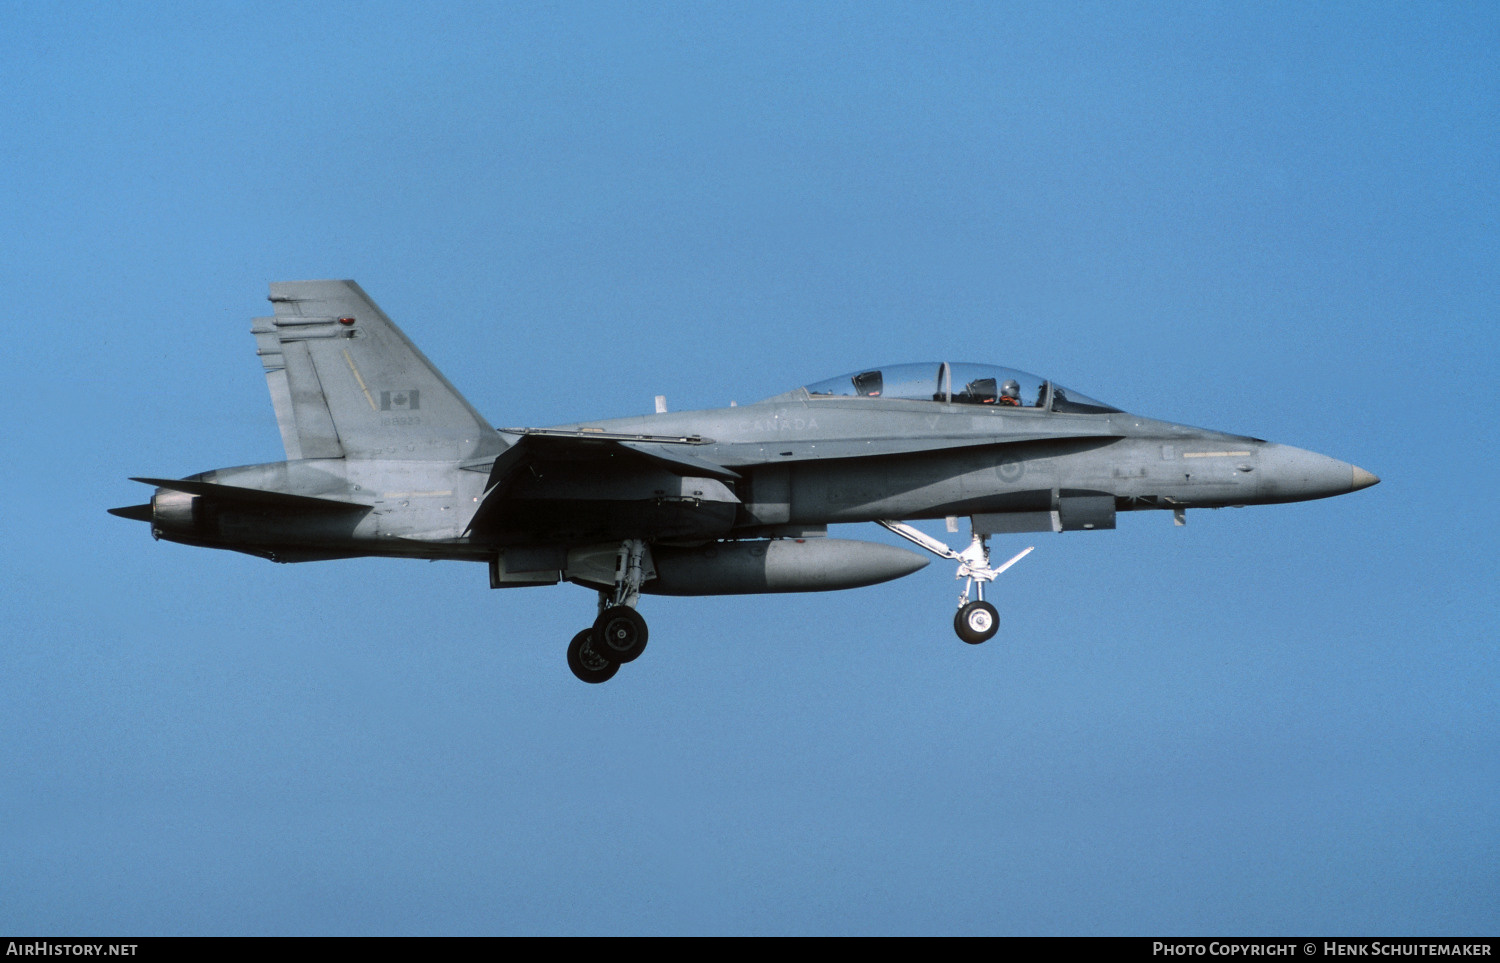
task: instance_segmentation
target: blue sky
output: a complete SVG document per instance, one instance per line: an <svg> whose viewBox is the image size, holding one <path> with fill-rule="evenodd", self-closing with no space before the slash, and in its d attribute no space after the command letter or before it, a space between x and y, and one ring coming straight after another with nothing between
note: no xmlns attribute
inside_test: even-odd
<svg viewBox="0 0 1500 963"><path fill-rule="evenodd" d="M4 4L0 9L0 208L8 418L0 635L0 931L46 934L750 933L755 934L1495 934L1500 894L1500 776L1494 490L1500 14L1492 4L438 4ZM1309 447L1375 471L1383 484L1336 500L1235 511L1125 516L1114 533L1050 536L997 583L1002 635L976 648L951 635L953 582L942 564L890 585L827 595L647 600L651 650L607 686L582 686L564 668L564 645L591 615L593 596L575 587L492 593L480 565L366 560L291 566L151 541L144 526L104 514L149 494L125 479L280 459L281 445L248 328L273 280L355 277L487 417L506 426L648 412L657 393L678 409L747 402L864 365L950 357L1029 369L1135 412ZM837 534L888 541L874 525Z"/></svg>

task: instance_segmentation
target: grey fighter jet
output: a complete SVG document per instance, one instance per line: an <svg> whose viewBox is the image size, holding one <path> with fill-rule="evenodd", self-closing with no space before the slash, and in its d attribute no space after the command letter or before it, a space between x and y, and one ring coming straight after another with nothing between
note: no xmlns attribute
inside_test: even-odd
<svg viewBox="0 0 1500 963"><path fill-rule="evenodd" d="M567 645L568 666L583 682L602 683L643 652L649 632L637 609L640 596L819 591L865 586L907 575L927 565L927 556L885 544L826 537L829 523L877 523L933 554L956 563L964 587L953 623L961 640L978 644L994 636L1000 623L984 587L1027 552L992 567L987 538L999 534L1113 529L1120 511L1170 510L1181 524L1187 509L1290 502L1343 494L1378 483L1372 473L1326 456L1258 439L1142 418L1025 372L983 364L940 362L874 367L800 387L758 403L712 410L654 414L540 428L493 428L352 280L272 283L273 316L254 320L253 330L285 446L286 461L209 471L182 479L136 478L156 488L150 503L110 511L149 524L155 538L295 562L366 556L471 560L487 564L491 588L551 585L565 580L598 591L598 616ZM959 552L905 522L947 518L950 532L967 516L971 542Z"/></svg>

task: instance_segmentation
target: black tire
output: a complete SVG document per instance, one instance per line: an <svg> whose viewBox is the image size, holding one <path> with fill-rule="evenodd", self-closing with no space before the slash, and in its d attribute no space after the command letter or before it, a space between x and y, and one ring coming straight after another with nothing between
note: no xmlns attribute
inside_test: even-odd
<svg viewBox="0 0 1500 963"><path fill-rule="evenodd" d="M595 684L607 681L615 675L619 668L618 664L603 658L592 649L591 644L593 631L591 627L580 632L572 639L567 649L567 661L570 669L578 679L586 683Z"/></svg>
<svg viewBox="0 0 1500 963"><path fill-rule="evenodd" d="M645 649L648 638L648 629L645 621L631 606L617 605L605 609L596 620L593 627L593 648L598 655L612 663L623 664L635 660Z"/></svg>
<svg viewBox="0 0 1500 963"><path fill-rule="evenodd" d="M975 601L962 606L955 615L954 628L960 639L972 645L980 644L992 638L998 631L1000 621L996 608L985 601Z"/></svg>

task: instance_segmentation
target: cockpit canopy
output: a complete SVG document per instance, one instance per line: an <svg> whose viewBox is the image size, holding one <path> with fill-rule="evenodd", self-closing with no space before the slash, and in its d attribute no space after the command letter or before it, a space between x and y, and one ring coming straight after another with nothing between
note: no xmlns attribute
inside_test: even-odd
<svg viewBox="0 0 1500 963"><path fill-rule="evenodd" d="M1119 412L1118 409L1026 372L997 366L971 363L928 362L874 368L828 379L804 387L810 397L861 397L965 404L1083 414Z"/></svg>

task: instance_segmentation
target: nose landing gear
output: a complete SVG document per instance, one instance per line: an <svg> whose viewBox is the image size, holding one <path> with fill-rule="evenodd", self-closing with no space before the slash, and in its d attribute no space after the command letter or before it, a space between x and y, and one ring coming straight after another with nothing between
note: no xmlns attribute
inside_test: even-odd
<svg viewBox="0 0 1500 963"><path fill-rule="evenodd" d="M984 586L1035 549L1029 546L998 567L990 568L987 536L974 532L968 547L961 552L955 552L942 542L904 523L891 520L880 520L879 524L896 534L941 557L958 562L957 578L966 579L954 620L955 633L967 644L980 644L992 638L999 629L999 617L996 608L984 600ZM971 590L976 598L970 601Z"/></svg>

